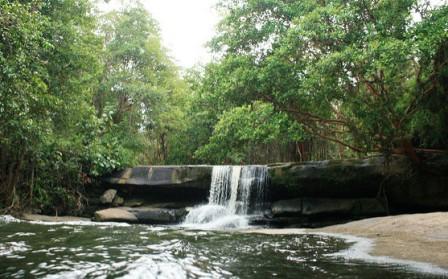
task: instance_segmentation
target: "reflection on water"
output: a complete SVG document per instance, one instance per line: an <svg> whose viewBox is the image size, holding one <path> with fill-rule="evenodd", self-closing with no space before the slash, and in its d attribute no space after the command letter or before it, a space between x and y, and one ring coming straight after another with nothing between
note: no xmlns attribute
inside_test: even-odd
<svg viewBox="0 0 448 279"><path fill-rule="evenodd" d="M401 266L386 264L370 264L355 260L347 260L327 256L349 247L343 240L324 235L272 235L246 234L233 231L192 231L170 227L157 227L140 225L124 226L79 223L63 224L38 224L0 219L0 278L201 278L377 278L381 276L385 278L440 278L435 275L416 273Z"/></svg>

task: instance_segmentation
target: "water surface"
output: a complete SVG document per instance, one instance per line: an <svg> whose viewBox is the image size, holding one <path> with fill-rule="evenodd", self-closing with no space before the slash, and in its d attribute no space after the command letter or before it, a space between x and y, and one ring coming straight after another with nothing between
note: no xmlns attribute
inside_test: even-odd
<svg viewBox="0 0 448 279"><path fill-rule="evenodd" d="M0 224L0 278L380 278L441 278L441 275L415 272L410 268L402 265L369 263L358 260L350 260L329 255L348 248L350 244L341 239L323 235L274 235L250 234L234 231L199 231L187 230L177 227L157 227L153 226L87 223L52 224L35 224L27 222L13 222L2 220Z"/></svg>

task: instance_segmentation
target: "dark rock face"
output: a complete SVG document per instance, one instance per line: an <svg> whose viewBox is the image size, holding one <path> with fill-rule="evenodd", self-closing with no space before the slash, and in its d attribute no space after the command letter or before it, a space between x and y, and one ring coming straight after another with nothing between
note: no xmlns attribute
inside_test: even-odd
<svg viewBox="0 0 448 279"><path fill-rule="evenodd" d="M285 216L294 216L301 215L302 211L302 199L298 199L282 200L274 202L271 207L272 214L274 217Z"/></svg>
<svg viewBox="0 0 448 279"><path fill-rule="evenodd" d="M197 166L142 166L126 169L120 172L115 173L108 177L104 177L104 181L107 183L117 185L144 186L159 186L179 188L182 187L208 189L211 178L212 166L199 165Z"/></svg>
<svg viewBox="0 0 448 279"><path fill-rule="evenodd" d="M357 216L364 216L362 217L384 215L388 213L382 202L376 199L327 199L305 198L301 199L297 199L277 201L272 204L272 213L274 217L290 217L313 216L324 215Z"/></svg>
<svg viewBox="0 0 448 279"><path fill-rule="evenodd" d="M370 196L374 197L377 193L381 182L387 174L389 176L404 174L409 169L410 165L405 157L392 157L386 174L384 157L372 157L374 158L363 159L324 161L298 163L282 164L269 166L269 172L271 180L271 191L273 200L301 197L355 198Z"/></svg>
<svg viewBox="0 0 448 279"><path fill-rule="evenodd" d="M272 201L295 199L302 199L303 208L307 207L305 198L312 198L320 200L319 204L328 209L332 206L334 213L346 210L353 212L347 208L356 208L362 212L376 212L380 214L384 211L371 199L379 198L386 201L390 213L419 212L425 211L448 210L448 160L446 156L439 156L425 159L423 167L413 167L406 156L392 156L387 163L383 157L379 156L366 159L296 163L271 165L269 170L271 182L270 191ZM312 214L316 209L317 201L311 199L313 205L310 210ZM363 202L358 202L356 206L346 200L357 200L364 199ZM335 201L325 201L326 199Z"/></svg>
<svg viewBox="0 0 448 279"><path fill-rule="evenodd" d="M208 198L213 166L197 165L199 166L142 166L126 169L103 178L106 188L113 188L119 198L110 200L107 204L112 204L114 206L141 207L163 208L170 209L177 209L205 202ZM153 213L148 212L144 222L150 222L161 223L168 222L168 214L160 220L149 216ZM102 202L97 209L101 209Z"/></svg>

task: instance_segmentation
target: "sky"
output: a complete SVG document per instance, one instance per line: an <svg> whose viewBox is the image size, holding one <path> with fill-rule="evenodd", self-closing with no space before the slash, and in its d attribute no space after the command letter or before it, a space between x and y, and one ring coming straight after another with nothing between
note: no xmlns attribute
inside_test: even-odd
<svg viewBox="0 0 448 279"><path fill-rule="evenodd" d="M164 46L169 50L169 55L173 58L175 63L183 68L188 68L198 64L202 64L207 63L212 58L206 46L207 42L212 38L215 32L215 27L219 20L219 16L214 7L218 0L143 0L141 1L152 16L158 21L161 31L162 38ZM121 0L111 0L107 4L102 1L99 4L100 10L106 11L114 9L120 6Z"/></svg>
<svg viewBox="0 0 448 279"><path fill-rule="evenodd" d="M169 50L169 54L173 59L176 64L183 68L188 68L198 64L204 64L211 60L211 56L205 44L215 35L215 27L220 18L215 8L217 0L140 0L149 12L159 23L164 46ZM98 0L100 10L107 11L118 8L124 1L133 1L131 0L112 0L106 3L102 0ZM448 0L430 0L432 5L437 5L446 4Z"/></svg>

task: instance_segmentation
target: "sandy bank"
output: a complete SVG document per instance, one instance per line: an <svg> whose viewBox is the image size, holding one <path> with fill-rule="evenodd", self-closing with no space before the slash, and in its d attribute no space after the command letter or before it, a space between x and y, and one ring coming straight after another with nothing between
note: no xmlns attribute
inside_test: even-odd
<svg viewBox="0 0 448 279"><path fill-rule="evenodd" d="M266 229L253 231L260 233L276 234L313 233L330 233L345 234L369 238L375 241L371 254L375 256L386 256L399 259L417 261L430 263L444 268L448 268L448 212L435 212L437 213L416 214L412 214L372 218L316 229Z"/></svg>

